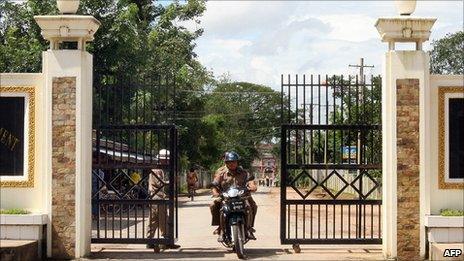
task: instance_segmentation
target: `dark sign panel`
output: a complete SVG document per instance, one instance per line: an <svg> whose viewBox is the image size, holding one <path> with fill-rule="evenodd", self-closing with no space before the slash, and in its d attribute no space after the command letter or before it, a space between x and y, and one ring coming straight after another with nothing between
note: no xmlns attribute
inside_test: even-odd
<svg viewBox="0 0 464 261"><path fill-rule="evenodd" d="M24 97L0 97L0 175L17 176L23 175L24 153L24 133L25 99Z"/></svg>
<svg viewBox="0 0 464 261"><path fill-rule="evenodd" d="M449 101L449 153L450 156L449 161L449 179L460 179L464 178L464 98L450 98Z"/></svg>

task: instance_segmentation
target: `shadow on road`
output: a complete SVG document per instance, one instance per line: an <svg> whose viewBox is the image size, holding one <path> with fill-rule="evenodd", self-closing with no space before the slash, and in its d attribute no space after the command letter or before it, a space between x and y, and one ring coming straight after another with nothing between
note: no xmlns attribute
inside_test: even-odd
<svg viewBox="0 0 464 261"><path fill-rule="evenodd" d="M150 259L171 259L175 260L179 259L206 258L211 258L211 259L224 257L225 252L220 252L216 249L204 248L193 248L189 249L169 250L158 253L151 252L152 250L127 249L127 251L120 251L104 250L101 252L92 252L88 259Z"/></svg>
<svg viewBox="0 0 464 261"><path fill-rule="evenodd" d="M245 252L249 260L250 259L256 258L260 259L278 255L279 253L280 255L285 253L285 250L280 248L266 248L264 249L252 248L250 249L245 249Z"/></svg>
<svg viewBox="0 0 464 261"><path fill-rule="evenodd" d="M235 255L230 249L206 248L182 248L178 250L169 250L158 253L154 253L150 250L135 249L119 250L116 251L112 250L103 250L100 252L92 252L88 259L160 259L170 259L174 260L181 259L208 259L223 258L227 254ZM288 252L283 249L277 248L268 248L262 249L252 248L250 249L246 249L246 254L249 259L259 258L258 259L269 257Z"/></svg>
<svg viewBox="0 0 464 261"><path fill-rule="evenodd" d="M185 204L185 203L180 205L179 208L190 208L203 207L207 207L209 208L210 203L208 203L204 202L206 203L201 203Z"/></svg>

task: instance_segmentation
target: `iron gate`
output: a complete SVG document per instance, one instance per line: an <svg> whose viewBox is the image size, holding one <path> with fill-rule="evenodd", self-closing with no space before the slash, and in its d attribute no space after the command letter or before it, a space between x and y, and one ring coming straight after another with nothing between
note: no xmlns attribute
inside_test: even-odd
<svg viewBox="0 0 464 261"><path fill-rule="evenodd" d="M378 244L382 242L381 229L381 150L381 94L380 77L371 77L368 83L355 77L329 76L292 77L290 75L281 81L282 103L281 152L281 186L280 235L282 244L353 244L357 243L368 244Z"/></svg>
<svg viewBox="0 0 464 261"><path fill-rule="evenodd" d="M106 78L96 80L94 91L94 121L92 187L92 243L132 243L173 244L177 238L177 173L178 169L177 130L173 122L175 84L165 79L159 78L155 81L136 81L129 79ZM149 187L150 176L154 186Z"/></svg>

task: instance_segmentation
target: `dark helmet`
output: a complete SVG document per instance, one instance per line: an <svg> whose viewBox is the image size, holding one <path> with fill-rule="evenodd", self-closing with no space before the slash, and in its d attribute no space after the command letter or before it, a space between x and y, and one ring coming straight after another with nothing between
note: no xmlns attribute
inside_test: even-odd
<svg viewBox="0 0 464 261"><path fill-rule="evenodd" d="M226 162L233 161L237 161L241 158L239 156L236 152L232 151L228 151L230 152L226 152L224 156L224 161Z"/></svg>

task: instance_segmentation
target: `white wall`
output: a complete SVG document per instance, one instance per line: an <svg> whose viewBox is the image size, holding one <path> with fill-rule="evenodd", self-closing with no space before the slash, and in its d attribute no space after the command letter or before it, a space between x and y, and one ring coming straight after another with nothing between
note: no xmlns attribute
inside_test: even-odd
<svg viewBox="0 0 464 261"><path fill-rule="evenodd" d="M43 73L29 74L4 73L0 74L0 86L32 86L36 89L35 97L36 101L35 110L35 136L34 188L0 188L0 208L23 208L35 213L47 214L51 223L52 199L51 195L52 183L51 153L52 149L51 121L52 113L52 81L54 77L76 77L76 182L76 250L75 257L78 258L87 255L90 251L91 221L91 178L92 156L92 63L93 59L91 54L78 50L48 50L43 53ZM47 226L47 256L51 256L51 226Z"/></svg>
<svg viewBox="0 0 464 261"><path fill-rule="evenodd" d="M429 159L426 163L426 168L429 169L428 185L430 197L429 206L430 210L428 214L440 214L440 209L449 208L464 210L464 193L463 189L439 189L439 180L438 182L439 172L438 168L439 162L438 156L439 154L439 138L438 105L438 89L440 86L453 87L455 86L464 88L464 75L430 75L430 108L429 121L430 135L428 139L430 143Z"/></svg>
<svg viewBox="0 0 464 261"><path fill-rule="evenodd" d="M44 181L45 174L44 167L44 159L43 147L45 134L44 129L44 102L43 79L43 75L40 73L0 73L0 86L31 86L35 88L35 150L34 173L34 187L26 188L2 187L0 190L0 208L4 209L15 208L20 208L28 210L35 213L47 213L45 198L46 185Z"/></svg>

